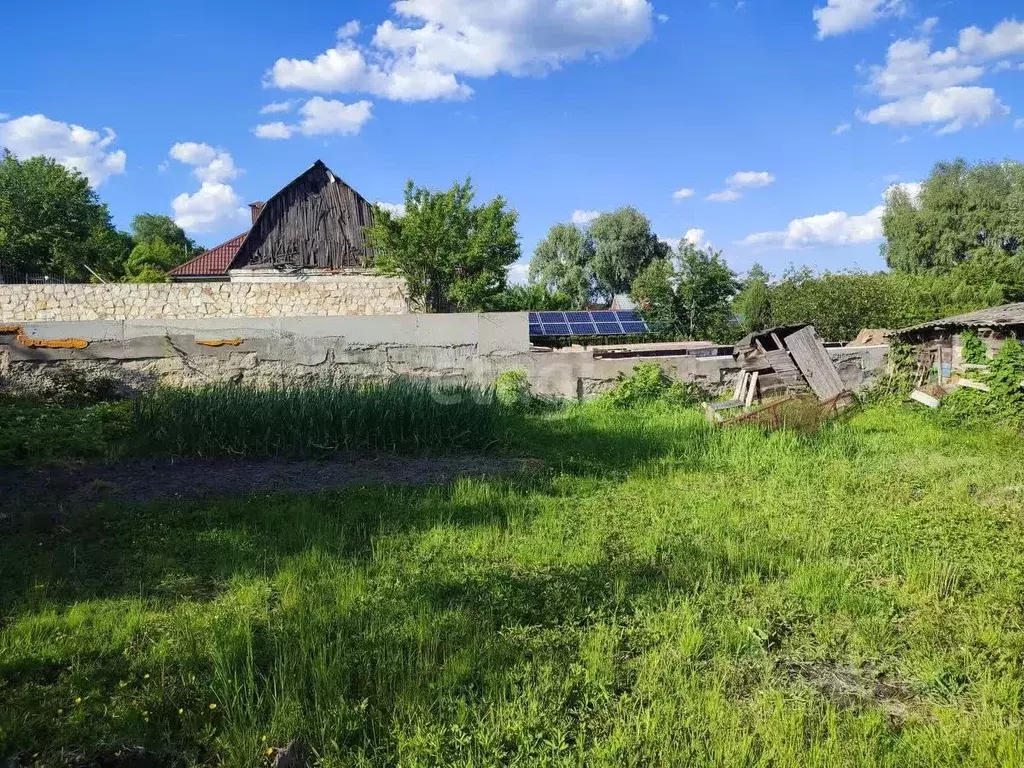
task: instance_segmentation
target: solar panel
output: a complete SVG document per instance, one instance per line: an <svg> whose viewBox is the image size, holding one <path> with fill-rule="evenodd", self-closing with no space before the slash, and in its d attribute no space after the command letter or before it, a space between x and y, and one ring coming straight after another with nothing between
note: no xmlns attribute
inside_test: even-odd
<svg viewBox="0 0 1024 768"><path fill-rule="evenodd" d="M529 333L531 337L558 336L616 336L649 333L649 328L636 311L606 311L576 311L564 312L546 311L529 313Z"/></svg>

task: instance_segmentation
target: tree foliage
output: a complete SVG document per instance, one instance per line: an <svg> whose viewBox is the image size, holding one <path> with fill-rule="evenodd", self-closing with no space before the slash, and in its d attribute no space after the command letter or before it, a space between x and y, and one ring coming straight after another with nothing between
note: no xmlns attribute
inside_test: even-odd
<svg viewBox="0 0 1024 768"><path fill-rule="evenodd" d="M573 309L574 304L571 298L562 292L549 290L546 286L538 283L526 285L510 285L503 291L488 299L484 310L498 312L548 311L557 311Z"/></svg>
<svg viewBox="0 0 1024 768"><path fill-rule="evenodd" d="M651 263L668 258L672 252L670 246L660 240L652 231L649 219L635 208L625 207L597 217L589 226L589 235L594 245L592 268L598 291L610 296L629 292L634 281Z"/></svg>
<svg viewBox="0 0 1024 768"><path fill-rule="evenodd" d="M631 293L652 330L661 335L681 336L690 339L706 339L723 340L733 336L731 303L739 287L736 276L725 262L721 252L710 248L700 249L686 243L679 252L678 265L667 259L659 259L650 263L633 283Z"/></svg>
<svg viewBox="0 0 1024 768"><path fill-rule="evenodd" d="M378 206L374 211L374 225L367 229L367 237L376 254L375 266L384 274L399 276L406 280L411 299L428 312L472 311L482 310L491 299L506 288L507 268L520 257L519 237L516 228L518 216L500 195L484 205L473 206L474 190L468 179L444 192L431 191L408 182L405 191L405 215L398 216Z"/></svg>
<svg viewBox="0 0 1024 768"><path fill-rule="evenodd" d="M889 268L910 273L943 273L975 258L1000 258L1024 254L1024 165L1011 161L971 165L960 159L953 162L937 164L923 185L917 202L902 188L895 188L889 192L882 223L887 242L881 248Z"/></svg>
<svg viewBox="0 0 1024 768"><path fill-rule="evenodd" d="M84 176L66 168L50 158L35 157L22 161L5 150L0 162L0 270L8 272L53 275L76 280L88 280L91 276L88 267L108 278L116 278L131 245L112 225L107 207L101 203Z"/></svg>
<svg viewBox="0 0 1024 768"><path fill-rule="evenodd" d="M166 282L170 270L202 252L202 248L198 247L172 219L163 215L142 213L135 216L132 221L132 231L134 246L124 265L124 278L126 282L143 283Z"/></svg>
<svg viewBox="0 0 1024 768"><path fill-rule="evenodd" d="M586 309L596 292L596 279L594 273L594 245L588 231L571 224L557 224L552 227L543 241L537 245L529 267L530 280L554 292L568 296L573 309Z"/></svg>
<svg viewBox="0 0 1024 768"><path fill-rule="evenodd" d="M755 263L748 272L741 289L733 303L733 313L744 333L748 333L772 326L771 295L769 284L772 276L760 264Z"/></svg>

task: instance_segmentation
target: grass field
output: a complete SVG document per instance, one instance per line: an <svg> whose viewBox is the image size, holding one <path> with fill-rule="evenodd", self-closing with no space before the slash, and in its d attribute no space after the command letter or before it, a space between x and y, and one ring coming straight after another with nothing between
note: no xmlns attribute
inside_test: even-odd
<svg viewBox="0 0 1024 768"><path fill-rule="evenodd" d="M943 430L918 411L873 408L811 436L709 428L695 411L657 407L628 411L590 405L512 422L503 449L542 460L547 469L517 480L466 480L437 489L373 488L322 494L99 508L72 516L58 527L27 523L0 536L0 756L48 765L111 753L117 746L144 746L166 764L259 766L267 748L298 738L323 766L559 765L660 766L1018 765L1024 763L1024 444L1011 432Z"/></svg>

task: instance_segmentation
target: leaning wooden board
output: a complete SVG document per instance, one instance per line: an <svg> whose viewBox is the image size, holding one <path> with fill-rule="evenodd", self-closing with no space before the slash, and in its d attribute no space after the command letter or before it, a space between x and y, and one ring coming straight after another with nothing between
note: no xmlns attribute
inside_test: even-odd
<svg viewBox="0 0 1024 768"><path fill-rule="evenodd" d="M821 400L830 400L839 396L845 389L833 362L813 326L808 326L786 337L784 341L796 364L800 369L815 395Z"/></svg>

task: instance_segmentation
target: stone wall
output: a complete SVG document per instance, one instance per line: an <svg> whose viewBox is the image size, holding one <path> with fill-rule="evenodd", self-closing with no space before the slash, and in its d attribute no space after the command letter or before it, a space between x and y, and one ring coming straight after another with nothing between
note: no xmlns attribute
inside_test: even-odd
<svg viewBox="0 0 1024 768"><path fill-rule="evenodd" d="M368 275L341 275L327 281L259 283L100 284L42 285L0 284L0 325L23 322L158 319L168 320L237 317L285 317L407 314L411 311L402 280Z"/></svg>
<svg viewBox="0 0 1024 768"><path fill-rule="evenodd" d="M398 376L427 379L469 381L486 387L507 369L525 369L536 393L567 398L587 397L612 387L619 374L629 374L639 362L656 361L672 378L695 382L715 393L732 390L740 370L731 356L699 357L684 354L655 358L597 358L590 349L543 350L530 345L526 313L493 313L485 314L418 315L363 317L243 318L168 321L74 322L25 323L17 330L0 328L0 389L41 393L53 388L70 370L81 378L114 380L123 390L145 390L159 385L182 386L235 383L257 387L299 385L316 380L383 379ZM869 382L885 365L887 347L832 350L844 382L853 390Z"/></svg>

